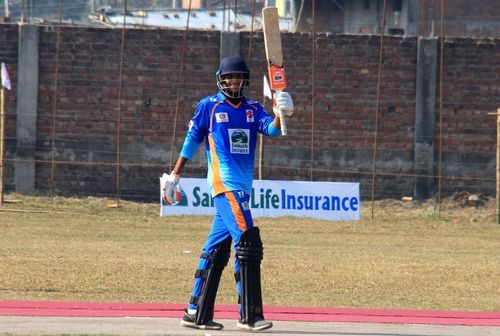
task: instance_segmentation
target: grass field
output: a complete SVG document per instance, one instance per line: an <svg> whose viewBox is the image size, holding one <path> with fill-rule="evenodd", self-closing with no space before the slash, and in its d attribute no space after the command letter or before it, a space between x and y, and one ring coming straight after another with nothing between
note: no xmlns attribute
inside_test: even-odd
<svg viewBox="0 0 500 336"><path fill-rule="evenodd" d="M451 200L445 200L439 219L431 202L420 204L393 200L375 202L375 220L371 220L370 201L362 204L362 220L358 222L331 222L298 218L256 219L256 224L261 228L265 256L262 266L264 303L268 305L458 310L477 311L500 311L500 225L495 223L495 207L492 199L480 208L465 206ZM182 217L160 218L158 205L122 201L122 208L108 208L109 200L94 198L51 198L8 195L7 200L17 199L22 202L5 204L0 210L0 300L56 300L122 302L183 303L189 299L195 266L211 221L210 217ZM224 273L218 298L219 303L235 304L237 300L231 263Z"/></svg>

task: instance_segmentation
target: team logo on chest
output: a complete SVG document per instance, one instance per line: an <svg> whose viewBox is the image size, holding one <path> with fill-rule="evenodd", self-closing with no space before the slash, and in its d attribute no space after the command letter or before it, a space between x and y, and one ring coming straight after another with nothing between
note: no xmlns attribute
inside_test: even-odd
<svg viewBox="0 0 500 336"><path fill-rule="evenodd" d="M246 116L247 122L254 122L254 117L253 110L246 110Z"/></svg>
<svg viewBox="0 0 500 336"><path fill-rule="evenodd" d="M215 113L216 118L216 122L218 123L225 122L229 122L228 114L225 112L221 112L219 113Z"/></svg>
<svg viewBox="0 0 500 336"><path fill-rule="evenodd" d="M249 154L250 150L250 134L249 129L228 129L230 144L230 154Z"/></svg>

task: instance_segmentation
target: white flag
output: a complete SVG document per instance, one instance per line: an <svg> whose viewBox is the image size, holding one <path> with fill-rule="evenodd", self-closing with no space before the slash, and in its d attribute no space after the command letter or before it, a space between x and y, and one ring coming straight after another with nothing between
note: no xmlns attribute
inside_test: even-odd
<svg viewBox="0 0 500 336"><path fill-rule="evenodd" d="M2 86L8 89L9 90L11 90L11 83L7 69L4 63L2 63L1 66L1 76Z"/></svg>
<svg viewBox="0 0 500 336"><path fill-rule="evenodd" d="M264 75L263 78L263 92L264 96L269 97L267 98L272 99L272 92L268 81L266 75Z"/></svg>

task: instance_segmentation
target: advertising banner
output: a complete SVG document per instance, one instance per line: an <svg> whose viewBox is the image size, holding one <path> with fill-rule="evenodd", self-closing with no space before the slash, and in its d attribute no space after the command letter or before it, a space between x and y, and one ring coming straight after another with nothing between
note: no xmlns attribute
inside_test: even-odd
<svg viewBox="0 0 500 336"><path fill-rule="evenodd" d="M360 214L359 183L329 182L280 181L272 180L254 180L250 201L250 205L253 217L282 217L286 216L303 217L338 221L359 220ZM183 190L182 201L174 206L161 205L161 216L196 215L213 215L215 211L214 204L209 193L206 178L182 178L180 183Z"/></svg>

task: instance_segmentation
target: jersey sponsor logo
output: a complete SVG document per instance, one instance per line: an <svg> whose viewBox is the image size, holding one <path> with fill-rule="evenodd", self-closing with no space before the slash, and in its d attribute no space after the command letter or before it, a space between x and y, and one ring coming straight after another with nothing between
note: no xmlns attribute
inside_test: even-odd
<svg viewBox="0 0 500 336"><path fill-rule="evenodd" d="M230 144L230 154L250 154L250 134L249 129L228 129Z"/></svg>
<svg viewBox="0 0 500 336"><path fill-rule="evenodd" d="M243 211L249 211L250 209L249 202L247 201L242 202L241 204Z"/></svg>
<svg viewBox="0 0 500 336"><path fill-rule="evenodd" d="M229 122L228 114L225 112L221 112L223 113L217 113L215 114L216 118L216 122L218 123L225 122Z"/></svg>
<svg viewBox="0 0 500 336"><path fill-rule="evenodd" d="M192 120L190 120L189 125L189 129L190 131L193 126L194 124L194 121Z"/></svg>
<svg viewBox="0 0 500 336"><path fill-rule="evenodd" d="M246 116L247 122L254 122L254 117L253 110L246 110Z"/></svg>

